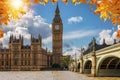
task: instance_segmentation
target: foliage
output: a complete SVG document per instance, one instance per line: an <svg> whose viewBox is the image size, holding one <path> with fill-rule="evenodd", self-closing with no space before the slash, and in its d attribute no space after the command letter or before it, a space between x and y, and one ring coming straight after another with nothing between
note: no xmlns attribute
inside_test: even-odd
<svg viewBox="0 0 120 80"><path fill-rule="evenodd" d="M0 0L0 24L1 24L3 23L7 25L9 23L7 22L11 20L11 19L15 20L20 18L22 15L26 13L25 9L25 5L26 7L30 6L29 1L30 0L23 0L23 2L22 2L19 0L17 0L19 2L20 1L20 3L17 3L15 7L15 3L17 2L14 2L15 0ZM22 4L18 7L17 8L17 4Z"/></svg>
<svg viewBox="0 0 120 80"><path fill-rule="evenodd" d="M96 6L96 10L93 12L96 14L100 14L100 18L103 19L104 19L105 22L108 18L112 23L114 26L116 23L120 24L120 0L71 0L72 2L72 3L76 5L77 4L83 3L84 4L89 4L90 6L94 5ZM15 1L17 0L15 0L0 0L0 24L5 23L3 24L8 24L8 20L9 21L12 19L17 20L15 19L19 19L22 15L26 13L27 10L25 10L26 6L28 10L32 4L47 4L48 2L48 0L18 0L16 1L22 1L22 3L20 7L18 8L15 7L17 6L12 6L11 3ZM58 0L51 0L52 3L58 2ZM63 2L68 3L70 0L62 0Z"/></svg>
<svg viewBox="0 0 120 80"><path fill-rule="evenodd" d="M69 55L67 56L63 56L62 61L63 67L68 67L68 66L70 62L70 56Z"/></svg>
<svg viewBox="0 0 120 80"><path fill-rule="evenodd" d="M55 64L52 65L52 68L60 68L60 65L55 63Z"/></svg>
<svg viewBox="0 0 120 80"><path fill-rule="evenodd" d="M105 20L103 21L106 21L108 18L112 23L113 25L118 24L116 23L120 24L120 0L72 0L72 3L76 5L77 4L81 4L79 3L85 4L89 4L92 8L92 5L95 5L96 6L96 10L93 12L96 14L100 14L100 18ZM70 0L61 0L67 4L69 1Z"/></svg>
<svg viewBox="0 0 120 80"><path fill-rule="evenodd" d="M0 38L4 37L3 36L3 32L4 31L0 30Z"/></svg>

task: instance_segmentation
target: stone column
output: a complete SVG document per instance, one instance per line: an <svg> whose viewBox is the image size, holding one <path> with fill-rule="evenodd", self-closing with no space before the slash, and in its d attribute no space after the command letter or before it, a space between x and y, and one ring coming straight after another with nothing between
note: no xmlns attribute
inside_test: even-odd
<svg viewBox="0 0 120 80"><path fill-rule="evenodd" d="M91 73L95 78L96 74L96 56L94 51L92 54L92 64Z"/></svg>
<svg viewBox="0 0 120 80"><path fill-rule="evenodd" d="M94 76L95 78L96 74L96 59L95 46L95 38L93 38L93 45L92 58L92 65L91 72L92 76Z"/></svg>
<svg viewBox="0 0 120 80"><path fill-rule="evenodd" d="M19 58L18 59L18 70L22 69L21 68L21 52L18 53L19 57L18 55Z"/></svg>
<svg viewBox="0 0 120 80"><path fill-rule="evenodd" d="M83 56L84 48L81 48L81 52L80 61L80 72L82 75L83 71Z"/></svg>
<svg viewBox="0 0 120 80"><path fill-rule="evenodd" d="M83 57L81 55L80 62L80 72L82 75L83 71Z"/></svg>
<svg viewBox="0 0 120 80"><path fill-rule="evenodd" d="M13 70L14 66L13 54L11 51L11 70Z"/></svg>
<svg viewBox="0 0 120 80"><path fill-rule="evenodd" d="M75 59L74 66L74 72L77 72L77 63Z"/></svg>

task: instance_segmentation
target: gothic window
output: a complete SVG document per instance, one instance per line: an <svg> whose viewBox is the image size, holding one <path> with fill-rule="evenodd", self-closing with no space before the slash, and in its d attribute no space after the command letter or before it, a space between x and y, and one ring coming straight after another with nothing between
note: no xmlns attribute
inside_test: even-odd
<svg viewBox="0 0 120 80"><path fill-rule="evenodd" d="M25 53L25 57L26 59L26 55Z"/></svg>
<svg viewBox="0 0 120 80"><path fill-rule="evenodd" d="M36 51L37 50L37 46L34 46L34 50Z"/></svg>
<svg viewBox="0 0 120 80"><path fill-rule="evenodd" d="M18 54L16 52L14 55L14 65L18 65Z"/></svg>
<svg viewBox="0 0 120 80"><path fill-rule="evenodd" d="M17 65L18 61L16 58L14 61L14 65Z"/></svg>
<svg viewBox="0 0 120 80"><path fill-rule="evenodd" d="M4 60L4 54L2 54L2 60Z"/></svg>
<svg viewBox="0 0 120 80"><path fill-rule="evenodd" d="M6 65L9 65L8 61L6 61Z"/></svg>
<svg viewBox="0 0 120 80"><path fill-rule="evenodd" d="M15 60L16 59L18 58L18 54L16 52L14 55Z"/></svg>
<svg viewBox="0 0 120 80"><path fill-rule="evenodd" d="M6 56L6 59L8 59L8 53Z"/></svg>
<svg viewBox="0 0 120 80"><path fill-rule="evenodd" d="M30 52L28 56L30 59Z"/></svg>
<svg viewBox="0 0 120 80"><path fill-rule="evenodd" d="M27 61L25 59L25 65L27 65Z"/></svg>
<svg viewBox="0 0 120 80"><path fill-rule="evenodd" d="M23 67L25 64L25 60L23 60L22 63Z"/></svg>
<svg viewBox="0 0 120 80"><path fill-rule="evenodd" d="M23 58L23 54L21 54L21 58Z"/></svg>
<svg viewBox="0 0 120 80"><path fill-rule="evenodd" d="M30 60L28 60L28 65L30 65Z"/></svg>
<svg viewBox="0 0 120 80"><path fill-rule="evenodd" d="M37 65L37 55L38 54L34 53L34 65Z"/></svg>
<svg viewBox="0 0 120 80"><path fill-rule="evenodd" d="M21 60L21 65L23 65L23 60Z"/></svg>
<svg viewBox="0 0 120 80"><path fill-rule="evenodd" d="M2 64L0 65L4 65L4 60L2 60Z"/></svg>

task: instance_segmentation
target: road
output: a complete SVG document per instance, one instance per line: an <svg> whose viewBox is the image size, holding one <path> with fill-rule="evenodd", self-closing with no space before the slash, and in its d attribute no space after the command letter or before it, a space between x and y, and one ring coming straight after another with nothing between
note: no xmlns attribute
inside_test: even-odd
<svg viewBox="0 0 120 80"><path fill-rule="evenodd" d="M16 71L12 72L14 71L10 71L8 72L0 72L0 80L120 80L120 78L114 77L116 78L112 77L114 78L110 77L106 78L108 77L98 77L94 78L92 77L88 77L86 76L81 74L68 71Z"/></svg>

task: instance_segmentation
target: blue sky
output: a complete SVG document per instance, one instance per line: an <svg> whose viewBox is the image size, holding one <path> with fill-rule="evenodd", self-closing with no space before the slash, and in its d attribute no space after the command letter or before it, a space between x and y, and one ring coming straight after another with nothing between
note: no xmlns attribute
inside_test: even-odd
<svg viewBox="0 0 120 80"><path fill-rule="evenodd" d="M72 3L68 3L68 5L67 5L64 3L60 1L58 2L61 16L63 23L63 35L65 35L71 32L80 31L97 31L96 34L94 34L86 36L75 38L70 39L66 39L63 41L69 43L73 46L79 47L86 46L87 46L90 41L91 41L92 37L98 38L97 39L98 44L99 42L99 38L98 40L99 34L102 30L108 30L106 29L112 30L113 33L117 29L116 25L114 28L110 21L103 22L105 21L101 20L100 19L99 15L95 15L93 11L91 13L90 10L90 6L88 5L83 4L77 5L73 5ZM39 15L43 17L46 21L47 23L51 24L54 17L54 14L56 7L57 4L52 4L50 1L49 3L44 6L45 5L42 5L38 4L31 7L33 11L34 10L35 11L35 15ZM83 19L82 21L78 22L69 23L68 20L69 18L74 17L79 17L80 15ZM78 35L80 35L83 33L81 32L82 33ZM75 36L74 34L73 36Z"/></svg>
<svg viewBox="0 0 120 80"><path fill-rule="evenodd" d="M119 25L113 26L110 21L107 20L105 23L103 20L100 20L100 15L95 15L94 13L94 9L91 13L90 8L90 6L88 5L83 4L77 5L73 5L72 3L68 3L68 5L67 5L59 0L58 5L59 5L60 13L62 19L63 25L63 51L65 51L69 49L79 49L82 47L87 47L87 46L90 42L93 36L94 37L95 37L97 41L97 43L102 43L103 39L105 39L107 44L112 44L115 38L116 39L116 34L117 26ZM11 21L7 26L3 25L4 35L4 37L0 39L0 41L2 41L5 47L8 47L9 38L11 34L15 34L15 35L19 36L20 34L24 36L25 39L24 40L25 45L31 44L30 43L30 38L31 34L34 36L38 36L36 35L41 34L43 42L43 48L48 47L49 50L52 50L52 44L51 40L52 36L51 33L51 28L50 26L54 17L57 4L52 4L51 2L47 2L49 3L45 5L38 4L31 6L31 11L21 17L19 20L15 21L16 22ZM95 9L95 6L92 7Z"/></svg>

